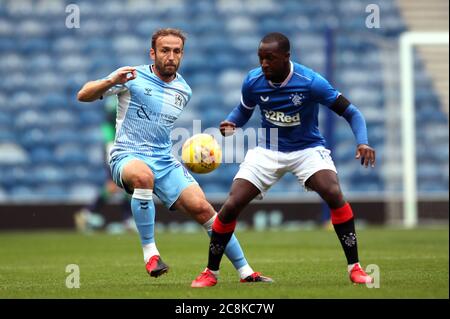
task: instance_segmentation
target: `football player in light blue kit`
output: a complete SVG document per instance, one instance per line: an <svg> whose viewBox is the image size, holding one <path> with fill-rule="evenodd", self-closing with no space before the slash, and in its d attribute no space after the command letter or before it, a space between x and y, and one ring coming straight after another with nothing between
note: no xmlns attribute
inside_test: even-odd
<svg viewBox="0 0 450 319"><path fill-rule="evenodd" d="M251 117L258 104L261 114L261 126L266 129L266 134L259 139L257 148L249 150L234 179L229 196L220 210L214 222L209 251L208 266L192 283L192 287L208 287L216 285L223 248L233 234L237 219L247 204L257 197L261 197L286 173L293 173L303 187L318 193L330 208L332 223L347 260L347 269L351 282L361 284L372 282L372 278L366 274L359 264L356 235L352 208L344 198L338 180L335 166L318 127L318 118L319 104L323 104L347 120L356 138L356 157L366 167L375 165L375 150L368 145L366 124L362 113L328 82L321 75L306 67L290 60L290 41L284 34L274 32L267 35L261 40L258 50L260 66L249 72L242 86L242 97L240 103L219 126L223 135L231 135L236 127L242 127ZM272 138L272 131L277 132L277 138Z"/></svg>
<svg viewBox="0 0 450 319"><path fill-rule="evenodd" d="M86 83L78 94L78 99L87 103L108 95L117 94L119 101L116 122L116 133L114 145L110 153L110 164L114 182L132 195L131 208L140 235L146 269L150 276L157 277L167 272L169 268L162 260L155 243L154 234L155 206L152 198L154 193L170 210L178 210L191 216L210 233L213 222L217 214L206 198L198 184L191 175L171 153L172 144L170 134L175 122L192 96L191 89L177 71L183 55L185 37L179 29L161 29L153 34L150 55L155 64L120 68L104 79ZM225 252L239 273L241 281L263 281L266 277L256 275L246 260L237 239L233 237L227 246Z"/></svg>

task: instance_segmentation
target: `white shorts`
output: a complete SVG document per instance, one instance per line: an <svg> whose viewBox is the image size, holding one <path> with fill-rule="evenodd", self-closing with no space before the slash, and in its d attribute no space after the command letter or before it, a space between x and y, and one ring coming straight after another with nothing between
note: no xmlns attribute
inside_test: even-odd
<svg viewBox="0 0 450 319"><path fill-rule="evenodd" d="M331 170L337 173L336 168L330 155L331 151L322 146L318 146L312 148L286 153L271 150L260 147L257 147L248 151L243 162L240 164L240 168L234 179L240 178L249 181L258 188L261 192L257 199L262 199L265 194L269 189L273 185L287 172L292 172L298 179L305 190L310 191L305 185L305 182L315 173L321 170Z"/></svg>

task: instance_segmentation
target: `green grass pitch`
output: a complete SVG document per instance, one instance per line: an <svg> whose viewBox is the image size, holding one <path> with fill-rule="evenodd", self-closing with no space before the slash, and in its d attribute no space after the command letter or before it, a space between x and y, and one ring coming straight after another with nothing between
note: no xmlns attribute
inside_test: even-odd
<svg viewBox="0 0 450 319"><path fill-rule="evenodd" d="M206 233L157 233L157 243L164 260L171 268L168 274L157 278L150 278L145 271L137 234L111 235L101 233L88 235L65 232L0 233L0 298L193 298L279 298L283 299L324 298L449 298L449 228L405 230L382 228L369 228L358 231L360 260L365 268L368 264L377 264L380 270L380 287L369 289L365 285L354 286L348 280L344 255L334 232L321 230L277 231L241 231L237 233L249 261L254 269L272 277L276 283L268 284L243 284L238 282L237 274L228 260L224 256L219 284L213 288L196 289L190 288L190 283L206 265L208 243ZM66 288L67 264L78 264L80 272L80 288Z"/></svg>

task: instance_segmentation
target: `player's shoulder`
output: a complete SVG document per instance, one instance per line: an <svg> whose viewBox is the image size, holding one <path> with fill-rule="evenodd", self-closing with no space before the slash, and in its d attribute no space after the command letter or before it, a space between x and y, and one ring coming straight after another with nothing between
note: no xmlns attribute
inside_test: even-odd
<svg viewBox="0 0 450 319"><path fill-rule="evenodd" d="M245 87L250 88L256 85L257 85L259 79L264 79L264 75L261 67L258 67L251 70L247 73L247 75L244 80L244 86L247 86Z"/></svg>
<svg viewBox="0 0 450 319"><path fill-rule="evenodd" d="M150 66L149 65L141 64L143 65L138 65L130 66L136 69L136 71L141 72L147 72L148 74Z"/></svg>
<svg viewBox="0 0 450 319"><path fill-rule="evenodd" d="M293 64L293 76L294 76L303 81L306 81L312 83L316 77L318 73L312 69L301 64L296 62L292 62Z"/></svg>
<svg viewBox="0 0 450 319"><path fill-rule="evenodd" d="M187 82L183 77L181 74L177 73L176 81L174 83L175 85L180 86L190 94L192 94L192 90L188 83Z"/></svg>
<svg viewBox="0 0 450 319"><path fill-rule="evenodd" d="M177 72L176 75L176 81L180 83L181 84L188 86L189 86L187 82L181 74Z"/></svg>

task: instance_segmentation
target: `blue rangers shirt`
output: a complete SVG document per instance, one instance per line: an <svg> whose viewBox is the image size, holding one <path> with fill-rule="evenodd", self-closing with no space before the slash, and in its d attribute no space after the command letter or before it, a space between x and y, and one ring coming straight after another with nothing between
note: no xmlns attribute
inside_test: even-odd
<svg viewBox="0 0 450 319"><path fill-rule="evenodd" d="M192 96L192 90L179 73L169 84L161 80L152 70L153 66L147 65L136 66L137 77L123 84L113 86L103 96L118 94L118 105L116 121L116 134L113 148L110 153L111 158L124 153L133 153L147 156L163 155L171 153L172 143L170 134L177 119Z"/></svg>
<svg viewBox="0 0 450 319"><path fill-rule="evenodd" d="M261 126L265 129L265 134L259 137L258 145L265 148L273 149L283 152L290 152L318 146L325 146L325 141L318 128L318 118L319 104L331 107L341 94L331 86L328 81L319 74L300 64L291 62L291 71L282 84L275 84L265 78L261 67L251 70L246 77L242 86L241 104L232 111L226 120L235 123L237 127L242 127L248 120L258 104L261 112ZM346 109L344 116L351 125L359 144L368 144L364 119L355 106L350 104L351 107ZM272 145L274 140L270 138L270 128L276 128L278 133L277 145Z"/></svg>

